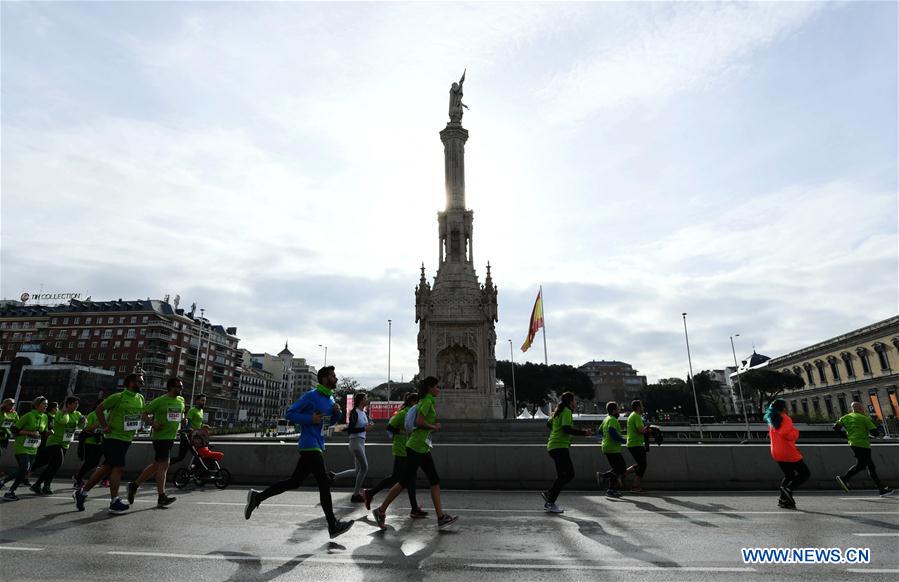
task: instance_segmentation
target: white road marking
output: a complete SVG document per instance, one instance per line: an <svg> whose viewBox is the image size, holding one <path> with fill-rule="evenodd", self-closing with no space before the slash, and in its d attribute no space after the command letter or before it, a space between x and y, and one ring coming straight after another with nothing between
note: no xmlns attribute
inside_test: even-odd
<svg viewBox="0 0 899 582"><path fill-rule="evenodd" d="M672 567L668 568L664 567L637 565L623 565L619 566L579 564L511 564L489 563L469 563L466 567L489 569L528 570L569 570L573 569L582 570L660 572L755 572L755 568L747 567Z"/></svg>
<svg viewBox="0 0 899 582"><path fill-rule="evenodd" d="M864 568L851 568L846 570L849 572L860 573L899 573L899 569L886 569Z"/></svg>
<svg viewBox="0 0 899 582"><path fill-rule="evenodd" d="M899 537L899 533L853 533L852 535L856 536L865 537Z"/></svg>
<svg viewBox="0 0 899 582"><path fill-rule="evenodd" d="M171 559L185 559L231 561L281 561L285 562L295 560L299 556L256 556L209 554L186 554L154 552L108 551L107 555L142 557L157 557ZM304 562L351 564L370 564L375 565L382 564L383 560L344 558L304 557L300 556Z"/></svg>
<svg viewBox="0 0 899 582"><path fill-rule="evenodd" d="M26 551L42 551L46 548L28 547L22 547L6 546L0 545L0 550Z"/></svg>

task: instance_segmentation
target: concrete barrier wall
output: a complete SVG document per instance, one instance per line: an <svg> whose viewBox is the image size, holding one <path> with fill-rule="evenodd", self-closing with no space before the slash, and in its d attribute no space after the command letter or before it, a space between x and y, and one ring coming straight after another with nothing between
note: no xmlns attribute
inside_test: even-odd
<svg viewBox="0 0 899 582"><path fill-rule="evenodd" d="M779 467L771 460L768 445L667 445L653 446L648 456L648 469L644 482L647 489L690 490L716 489L774 489L782 477ZM443 486L450 488L545 489L555 478L554 466L543 445L515 444L506 445L438 444L432 451ZM234 483L262 485L286 478L293 470L298 455L296 444L255 442L237 443L220 442L213 446L226 454L222 464L232 472ZM805 488L836 489L834 476L843 472L855 462L848 445L810 444L800 447L812 475ZM598 445L574 445L570 451L577 475L570 489L596 489L595 473L609 469ZM874 443L873 455L880 477L885 483L899 487L899 444ZM366 447L370 466L367 483L371 484L390 473L392 461L389 445L372 443ZM150 442L134 442L128 454L127 476L134 475L153 459ZM326 460L329 469L337 471L354 466L346 443L332 443L327 445ZM68 453L57 478L69 478L80 464L74 446ZM14 464L11 446L2 452L0 466L8 472ZM872 488L865 472L853 479L854 488ZM337 487L352 487L351 480L339 481ZM626 461L631 462L629 454L625 452Z"/></svg>

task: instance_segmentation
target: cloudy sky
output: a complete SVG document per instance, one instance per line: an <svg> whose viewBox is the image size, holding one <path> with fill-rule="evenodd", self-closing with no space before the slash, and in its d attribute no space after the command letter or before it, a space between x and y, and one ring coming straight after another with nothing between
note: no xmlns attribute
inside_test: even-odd
<svg viewBox="0 0 899 582"><path fill-rule="evenodd" d="M447 89L466 67L467 201L475 213L475 257L481 277L489 259L499 291L498 357L507 359L512 338L518 359L542 360L542 348L519 353L537 287L544 287L550 362L580 364L591 359L624 359L652 379L687 373L681 312L688 312L694 369L719 368L731 361L729 335L738 332L737 351L778 355L897 314L897 5L893 3L612 3L594 4L2 3L2 10L2 296L15 299L22 291L78 291L99 300L181 294L183 305L196 301L214 321L236 326L243 348L276 353L288 337L292 351L320 365L323 343L339 372L372 384L387 378L387 319L393 319L393 377L409 379L417 370L413 291L422 261L432 277L437 259L436 213L444 203L442 146L437 133L447 121Z"/></svg>

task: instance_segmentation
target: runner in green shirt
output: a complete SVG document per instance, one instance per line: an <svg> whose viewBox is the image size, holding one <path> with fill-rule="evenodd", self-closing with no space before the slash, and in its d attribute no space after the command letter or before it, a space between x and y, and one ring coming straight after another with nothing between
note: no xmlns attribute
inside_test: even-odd
<svg viewBox="0 0 899 582"><path fill-rule="evenodd" d="M631 404L631 412L627 420L627 447L629 452L634 459L635 464L627 468L628 473L632 472L636 474L631 489L632 493L642 493L646 491L640 486L647 467L646 435L652 430L644 424L643 415L643 406L641 400L633 400Z"/></svg>
<svg viewBox="0 0 899 582"><path fill-rule="evenodd" d="M431 495L438 521L438 528L442 529L456 522L458 517L443 512L439 479L430 450L432 448L431 433L440 430L441 425L435 421L437 417L435 403L440 391L437 377L429 376L422 380L419 386L419 402L416 408L415 428L407 441L406 471L404 480L394 485L389 491L382 505L372 511L377 523L381 529L386 529L386 510L403 489L414 485L419 467L425 472L431 486Z"/></svg>
<svg viewBox="0 0 899 582"><path fill-rule="evenodd" d="M571 392L566 392L561 395L560 400L546 424L551 431L547 444L547 450L555 465L557 476L551 488L541 493L544 500L544 510L550 513L563 513L564 510L555 503L563 487L575 477L574 467L570 457L570 447L574 436L591 436L593 432L589 429L583 430L574 428L573 421L573 410L575 406L575 395Z"/></svg>
<svg viewBox="0 0 899 582"><path fill-rule="evenodd" d="M70 395L65 401L62 409L56 413L54 420L54 428L53 433L48 439L46 445L46 463L47 467L42 474L30 488L36 495L49 495L53 493L51 486L52 481L62 464L66 453L75 436L76 429L83 424L83 417L77 409L79 405L79 398ZM39 466L36 462L31 471L35 471Z"/></svg>
<svg viewBox="0 0 899 582"><path fill-rule="evenodd" d="M623 487L623 482L626 471L626 465L621 450L623 445L627 443L626 439L620 434L621 430L618 418L619 412L619 405L613 401L606 404L607 415L600 427L602 438L602 451L611 465L611 469L600 475L600 482L608 479L608 487L605 496L616 498L622 496L618 488Z"/></svg>
<svg viewBox="0 0 899 582"><path fill-rule="evenodd" d="M155 475L158 496L157 507L165 508L177 499L173 496L167 496L165 492L166 476L170 459L170 453L179 429L182 423L185 404L182 396L183 384L180 378L170 378L167 383L167 393L155 399L146 405L143 415L145 424L151 424L153 431L151 438L154 450L154 462L147 466L135 481L129 482L127 495L129 505L133 503L137 492L141 484Z"/></svg>
<svg viewBox="0 0 899 582"><path fill-rule="evenodd" d="M119 487L124 469L126 456L134 435L140 427L144 404L144 397L139 393L144 384L143 374L131 373L124 380L124 390L113 394L101 402L96 409L97 419L104 433L102 448L104 458L102 463L95 471L84 487L72 493L77 509L84 512L84 503L87 497L87 492L103 479L109 477L111 502L108 511L113 514L122 514L130 508L119 496Z"/></svg>
<svg viewBox="0 0 899 582"><path fill-rule="evenodd" d="M844 430L850 447L856 459L856 463L843 475L836 476L839 485L844 491L849 492L848 482L856 474L866 469L877 488L880 496L888 496L893 493L893 489L882 484L876 472L876 468L871 457L870 434L880 435L880 430L870 417L864 414L863 404L855 400L851 405L852 412L841 417L833 426L834 430L840 432Z"/></svg>
<svg viewBox="0 0 899 582"><path fill-rule="evenodd" d="M35 399L32 403L32 410L20 417L14 426L18 430L14 445L14 452L18 467L15 477L9 491L3 497L4 501L15 501L19 499L15 493L16 489L27 477L30 470L40 444L41 433L47 431L47 417L44 413L47 408L48 400L42 396Z"/></svg>
<svg viewBox="0 0 899 582"><path fill-rule="evenodd" d="M5 398L0 406L0 452L7 448L9 441L12 437L12 429L19 418L18 414L15 410L15 401L11 398ZM1 490L6 479L0 479L0 488Z"/></svg>
<svg viewBox="0 0 899 582"><path fill-rule="evenodd" d="M191 448L189 432L201 428L204 423L204 415L203 410L205 406L207 398L205 394L198 394L194 400L194 406L190 409L182 422L182 429L179 435L179 451L177 455L171 458L171 464L182 462Z"/></svg>
<svg viewBox="0 0 899 582"><path fill-rule="evenodd" d="M100 461L102 456L102 447L100 442L101 436L96 436L100 427L95 409L87 415L84 428L83 433L79 438L83 439L83 463L79 469L73 477L73 489L79 490L83 485L85 476L91 471L96 468ZM81 450L78 455L81 456Z"/></svg>
<svg viewBox="0 0 899 582"><path fill-rule="evenodd" d="M371 509L370 505L375 495L384 489L402 481L404 477L407 457L406 446L408 438L405 431L405 421L407 414L418 402L419 398L417 393L412 392L406 395L403 405L391 418L388 422L388 431L392 436L393 471L390 476L383 478L374 488L363 490L363 499L366 509ZM411 487L407 488L411 508L410 517L415 518L423 518L429 514L421 508L417 503L415 486L414 481Z"/></svg>

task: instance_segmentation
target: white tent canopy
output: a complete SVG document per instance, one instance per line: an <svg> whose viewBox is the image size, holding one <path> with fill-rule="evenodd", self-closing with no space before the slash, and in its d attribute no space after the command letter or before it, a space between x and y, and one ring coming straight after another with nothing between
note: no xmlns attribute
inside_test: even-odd
<svg viewBox="0 0 899 582"><path fill-rule="evenodd" d="M515 418L519 419L532 419L533 417L526 407L525 409L524 409L520 412L522 413Z"/></svg>
<svg viewBox="0 0 899 582"><path fill-rule="evenodd" d="M548 417L539 407L533 417L535 419L547 419Z"/></svg>

